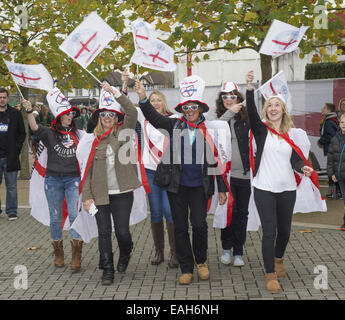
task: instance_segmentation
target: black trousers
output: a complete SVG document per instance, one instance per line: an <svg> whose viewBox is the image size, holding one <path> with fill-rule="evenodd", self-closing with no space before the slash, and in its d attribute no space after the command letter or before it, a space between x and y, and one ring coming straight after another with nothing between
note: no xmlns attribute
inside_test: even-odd
<svg viewBox="0 0 345 320"><path fill-rule="evenodd" d="M109 195L110 205L97 205L98 211L96 215L95 214L98 228L98 241L100 256L104 253L112 253L112 243L111 234L112 232L111 215L113 218L115 234L119 245L120 253L126 255L131 252L133 245L132 239L129 228L130 213L133 205L133 192L124 193L115 195Z"/></svg>
<svg viewBox="0 0 345 320"><path fill-rule="evenodd" d="M262 252L264 263L266 273L275 273L274 264L274 258L283 258L290 236L293 211L296 199L296 191L287 191L279 193L274 193L254 188L254 198L261 222L263 231L262 244Z"/></svg>
<svg viewBox="0 0 345 320"><path fill-rule="evenodd" d="M231 190L234 200L231 223L227 228L221 229L221 236L222 248L225 250L229 250L233 249L233 255L243 255L243 247L246 240L248 216L248 207L251 191L250 180L246 179L230 178L230 186Z"/></svg>
<svg viewBox="0 0 345 320"><path fill-rule="evenodd" d="M182 273L193 273L194 265L194 257L197 264L205 263L207 258L208 238L208 226L206 221L207 211L207 201L203 187L188 187L180 185L178 193L167 192L171 209L174 224L176 251ZM188 223L189 214L192 228L192 243L191 245L189 234L189 221Z"/></svg>

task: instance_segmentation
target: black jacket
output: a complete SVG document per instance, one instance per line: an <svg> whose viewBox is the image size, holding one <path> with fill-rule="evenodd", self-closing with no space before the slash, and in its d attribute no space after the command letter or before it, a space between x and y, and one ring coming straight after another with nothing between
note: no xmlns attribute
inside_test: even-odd
<svg viewBox="0 0 345 320"><path fill-rule="evenodd" d="M8 133L8 142L7 165L7 170L8 172L20 170L20 162L19 157L25 138L26 134L25 129L23 118L21 112L14 108L8 105L8 118L9 122Z"/></svg>
<svg viewBox="0 0 345 320"><path fill-rule="evenodd" d="M257 148L255 163L255 166L254 177L259 170L263 150L268 132L268 128L266 126L261 120L256 107L254 97L254 90L246 90L246 101L249 121L250 125L255 141ZM295 150L292 150L291 161L292 168L297 171L301 173L301 169L305 164L298 154L297 154Z"/></svg>
<svg viewBox="0 0 345 320"><path fill-rule="evenodd" d="M181 164L173 164L174 155L178 154L181 152L175 148L176 144L170 144L170 152L166 151L163 155L160 163L157 168L154 179L154 183L170 192L177 193L180 185L181 171ZM171 136L175 129L183 131L186 127L184 122L176 118L169 118L162 115L157 112L148 100L144 103L140 103L139 106L147 120L157 129L164 129ZM216 165L207 163L206 158L210 160L210 157L206 157L206 153L211 152L207 142L204 140L204 146L206 151L204 154L204 164L202 165L203 183L205 194L207 199L211 197L214 193L214 180L213 176L208 174L209 170L217 169ZM228 192L228 191L222 176L220 174L216 174L218 192Z"/></svg>
<svg viewBox="0 0 345 320"><path fill-rule="evenodd" d="M339 130L335 136L331 139L328 151L327 158L327 173L330 178L335 175L338 180L340 179L345 180L345 147L344 149L345 141L345 135ZM344 150L342 154L343 147Z"/></svg>

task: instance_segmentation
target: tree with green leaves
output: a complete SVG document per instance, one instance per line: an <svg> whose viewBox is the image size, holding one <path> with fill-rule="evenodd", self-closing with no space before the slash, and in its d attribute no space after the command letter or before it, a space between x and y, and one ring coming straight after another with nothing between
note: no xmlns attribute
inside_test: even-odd
<svg viewBox="0 0 345 320"><path fill-rule="evenodd" d="M327 3L328 15L328 27L319 29L319 21L322 17L321 7L316 7L323 3L316 0L259 0L253 1L241 0L208 0L204 1L188 0L130 0L126 2L128 8L132 8L134 14L129 18L134 19L139 16L150 22L156 21L156 29L169 33L171 35L164 41L175 49L177 57L189 53L204 53L203 59L209 59L208 52L222 49L234 53L242 49L251 49L258 52L272 21L276 19L298 27L302 25L310 27L306 33L305 38L300 44L300 56L302 57L316 48L330 43L335 44L342 43L339 29L343 29L341 19L335 15L336 9L345 10L341 8L343 0L336 0L332 3ZM271 67L272 57L260 54L262 83L273 77ZM197 56L193 62L199 62Z"/></svg>

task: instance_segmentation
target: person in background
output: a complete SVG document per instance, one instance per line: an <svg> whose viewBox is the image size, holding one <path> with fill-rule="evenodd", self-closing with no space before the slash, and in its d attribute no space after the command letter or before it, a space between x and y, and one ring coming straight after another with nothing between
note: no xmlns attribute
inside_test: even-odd
<svg viewBox="0 0 345 320"><path fill-rule="evenodd" d="M327 158L327 172L328 176L334 183L338 183L344 200L344 211L345 209L345 156L344 152L345 148L345 112L340 117L339 129L335 136L331 140L328 151ZM344 215L344 223L341 225L340 230L345 231L345 213Z"/></svg>
<svg viewBox="0 0 345 320"><path fill-rule="evenodd" d="M338 104L338 107L337 114L340 122L340 116L345 113L345 98L344 98L340 99L340 100Z"/></svg>
<svg viewBox="0 0 345 320"><path fill-rule="evenodd" d="M39 114L35 119L37 124L40 124L49 128L54 120L54 116L53 115L50 111L48 106L44 105L43 105Z"/></svg>
<svg viewBox="0 0 345 320"><path fill-rule="evenodd" d="M232 154L231 163L230 186L234 201L231 224L227 227L221 230L221 238L223 251L220 259L223 264L230 264L232 261L232 249L234 258L233 265L239 267L244 266L243 255L243 249L246 239L246 232L249 212L248 207L251 193L249 156L249 126L248 117L246 109L242 104L244 98L237 86L234 82L224 82L218 95L216 102L216 112L217 118L228 122L231 132L231 146Z"/></svg>
<svg viewBox="0 0 345 320"><path fill-rule="evenodd" d="M321 113L323 117L320 124L320 138L318 141L318 147L323 148L324 156L328 157L327 156L328 150L331 139L334 137L338 129L339 122L338 117L336 113L336 108L334 104L330 103L326 103L322 109ZM332 199L336 199L340 198L341 194L340 189L338 183L334 183L333 179L329 179L329 190L327 195L326 193L326 197Z"/></svg>
<svg viewBox="0 0 345 320"><path fill-rule="evenodd" d="M83 113L83 109L85 109L86 110L84 106L79 106L78 108L80 111L80 115L74 120L76 124L78 129L81 130L85 130L87 126L87 121L85 115L85 113Z"/></svg>
<svg viewBox="0 0 345 320"><path fill-rule="evenodd" d="M24 123L22 115L16 108L9 106L9 92L4 88L0 88L0 183L1 185L3 175L5 179L6 189L6 213L10 221L17 219L18 202L17 181L18 172L20 169L20 162L19 157L26 135ZM0 204L0 214L1 212L1 201Z"/></svg>

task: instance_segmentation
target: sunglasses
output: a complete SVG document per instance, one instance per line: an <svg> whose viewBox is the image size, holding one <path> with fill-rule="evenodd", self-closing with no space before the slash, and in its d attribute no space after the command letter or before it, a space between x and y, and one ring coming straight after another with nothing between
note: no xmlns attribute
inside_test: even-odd
<svg viewBox="0 0 345 320"><path fill-rule="evenodd" d="M223 101L224 100L231 99L232 100L236 100L237 99L237 95L229 95L231 96L227 95L221 95Z"/></svg>
<svg viewBox="0 0 345 320"><path fill-rule="evenodd" d="M73 110L74 111L69 111L71 112L64 114L67 116L71 116L71 114L74 118L77 114L77 112Z"/></svg>
<svg viewBox="0 0 345 320"><path fill-rule="evenodd" d="M183 111L188 111L190 109L194 111L198 110L199 106L200 105L183 105L182 108Z"/></svg>
<svg viewBox="0 0 345 320"><path fill-rule="evenodd" d="M108 117L111 118L115 118L116 114L115 112L100 112L99 116L102 118Z"/></svg>

